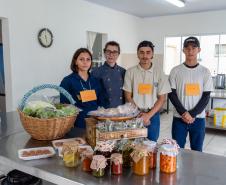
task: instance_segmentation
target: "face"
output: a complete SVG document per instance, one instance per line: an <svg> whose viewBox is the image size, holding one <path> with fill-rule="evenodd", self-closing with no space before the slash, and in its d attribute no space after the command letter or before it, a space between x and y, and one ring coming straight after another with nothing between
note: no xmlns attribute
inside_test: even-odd
<svg viewBox="0 0 226 185"><path fill-rule="evenodd" d="M90 69L91 65L91 58L89 54L90 53L82 52L84 53L80 53L80 54L75 62L76 66L77 66L79 71L88 71Z"/></svg>
<svg viewBox="0 0 226 185"><path fill-rule="evenodd" d="M151 48L149 47L143 47L139 48L139 49L137 53L138 57L140 61L141 66L142 65L146 65L151 63L151 59L153 58L153 52Z"/></svg>
<svg viewBox="0 0 226 185"><path fill-rule="evenodd" d="M187 61L188 60L196 60L197 58L198 53L202 50L198 47L193 46L195 45L189 44L187 47L183 48L183 51L185 55Z"/></svg>
<svg viewBox="0 0 226 185"><path fill-rule="evenodd" d="M106 61L109 65L113 65L115 64L117 60L119 55L119 51L117 46L108 45L106 49L104 54L105 54Z"/></svg>

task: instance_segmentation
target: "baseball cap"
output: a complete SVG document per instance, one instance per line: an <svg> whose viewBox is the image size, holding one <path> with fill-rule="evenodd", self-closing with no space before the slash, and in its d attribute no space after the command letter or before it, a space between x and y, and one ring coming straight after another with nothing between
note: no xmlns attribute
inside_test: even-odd
<svg viewBox="0 0 226 185"><path fill-rule="evenodd" d="M200 47L200 45L199 40L195 37L187 37L189 38L185 39L183 46L185 48L190 44L191 44L195 47Z"/></svg>
<svg viewBox="0 0 226 185"><path fill-rule="evenodd" d="M137 52L141 47L149 47L153 50L151 51L154 51L154 47L155 47L153 43L150 41L149 41L143 40L145 41L140 42L137 48Z"/></svg>

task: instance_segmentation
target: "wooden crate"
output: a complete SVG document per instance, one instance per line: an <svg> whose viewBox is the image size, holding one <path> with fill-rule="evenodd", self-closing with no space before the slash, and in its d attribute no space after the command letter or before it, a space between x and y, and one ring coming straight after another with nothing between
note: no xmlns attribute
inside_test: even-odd
<svg viewBox="0 0 226 185"><path fill-rule="evenodd" d="M115 140L119 140L125 138L129 139L138 138L147 137L147 128L138 129L124 130L120 131L104 132L100 132L100 131L96 129L97 119L93 118L86 118L86 134L87 142L93 147L95 147L97 141Z"/></svg>

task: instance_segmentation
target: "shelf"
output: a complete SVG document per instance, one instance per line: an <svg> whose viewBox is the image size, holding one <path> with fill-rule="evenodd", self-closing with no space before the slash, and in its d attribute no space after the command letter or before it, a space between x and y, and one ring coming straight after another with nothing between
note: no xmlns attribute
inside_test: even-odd
<svg viewBox="0 0 226 185"><path fill-rule="evenodd" d="M221 130L225 130L226 132L226 126L225 128L218 126L214 126L213 119L214 118L208 117L206 119L206 128L211 129Z"/></svg>

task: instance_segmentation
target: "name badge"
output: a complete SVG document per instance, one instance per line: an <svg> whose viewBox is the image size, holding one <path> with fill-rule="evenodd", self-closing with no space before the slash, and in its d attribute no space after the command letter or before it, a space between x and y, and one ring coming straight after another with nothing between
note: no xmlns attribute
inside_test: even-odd
<svg viewBox="0 0 226 185"><path fill-rule="evenodd" d="M80 94L82 102L87 102L97 100L97 98L95 90L83 90L85 91L80 91Z"/></svg>
<svg viewBox="0 0 226 185"><path fill-rule="evenodd" d="M150 84L139 84L138 87L138 93L142 95L148 94L152 94L152 92L153 86Z"/></svg>
<svg viewBox="0 0 226 185"><path fill-rule="evenodd" d="M188 96L196 96L200 95L200 85L197 83L188 83L190 84L185 84L185 95Z"/></svg>

